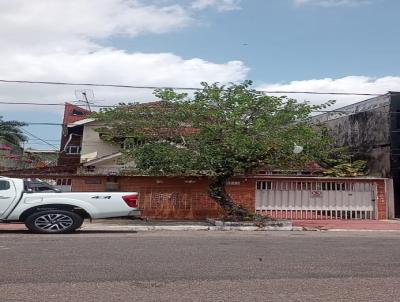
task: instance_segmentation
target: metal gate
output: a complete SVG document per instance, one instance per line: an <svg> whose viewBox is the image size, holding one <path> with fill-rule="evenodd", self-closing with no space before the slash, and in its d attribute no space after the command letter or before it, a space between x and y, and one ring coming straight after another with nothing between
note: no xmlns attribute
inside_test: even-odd
<svg viewBox="0 0 400 302"><path fill-rule="evenodd" d="M318 181L278 180L256 181L256 211L261 214L278 218L293 219L376 219L376 184L367 182L335 181Z"/></svg>

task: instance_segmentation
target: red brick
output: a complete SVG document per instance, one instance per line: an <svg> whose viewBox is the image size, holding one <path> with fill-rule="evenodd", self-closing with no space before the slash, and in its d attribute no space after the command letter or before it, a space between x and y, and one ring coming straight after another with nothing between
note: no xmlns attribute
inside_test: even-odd
<svg viewBox="0 0 400 302"><path fill-rule="evenodd" d="M208 196L207 191L209 182L207 178L197 177L163 177L131 176L129 177L118 177L121 191L136 191L140 193L140 200L139 204L144 213L144 216L149 218L172 219L199 219L221 217L223 213L222 209ZM255 188L257 179L270 180L276 180L276 177L261 177L235 178L233 185L228 185L227 190L237 204L241 205L254 212L255 210ZM377 187L377 191L376 198L378 214L378 219L387 219L387 204L384 179L364 180L357 179L357 182L375 183ZM102 180L100 184L88 184L86 180L93 177L77 177L73 178L72 185L73 191L88 191L92 192L105 190L106 177L95 177ZM294 219L300 215L299 211L290 211L277 213L267 212L263 214L272 215L279 218ZM307 217L311 216L315 219L324 217L324 213L309 212ZM304 182L308 179L303 177L298 179ZM286 180L290 179L280 177L279 179ZM348 182L353 180L349 179L342 182Z"/></svg>

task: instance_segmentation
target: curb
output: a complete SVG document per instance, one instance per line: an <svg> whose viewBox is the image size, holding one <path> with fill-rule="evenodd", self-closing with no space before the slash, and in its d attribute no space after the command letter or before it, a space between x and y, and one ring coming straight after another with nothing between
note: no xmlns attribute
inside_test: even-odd
<svg viewBox="0 0 400 302"><path fill-rule="evenodd" d="M325 231L334 232L400 232L400 230L396 230L390 229L385 230L381 229L377 230L369 229L329 229Z"/></svg>
<svg viewBox="0 0 400 302"><path fill-rule="evenodd" d="M311 232L309 231L322 232L400 232L400 229L343 229L335 228L337 229L331 228L333 229L324 228L304 227L295 227L297 226L293 227L292 231L304 231Z"/></svg>
<svg viewBox="0 0 400 302"><path fill-rule="evenodd" d="M80 230L99 231L105 230L124 231L292 231L294 227L290 226L267 226L263 227L251 226L197 226L193 225L177 226L131 226L109 225L84 225Z"/></svg>
<svg viewBox="0 0 400 302"><path fill-rule="evenodd" d="M327 229L313 228L290 226L267 226L263 227L251 226L199 226L195 225L175 226L131 226L109 225L85 225L79 230L86 231L116 231L114 232L123 231L141 232L152 231L252 231L256 232L277 231L291 231L296 232L300 231L311 232L383 232L400 233L400 230L390 230L357 229Z"/></svg>

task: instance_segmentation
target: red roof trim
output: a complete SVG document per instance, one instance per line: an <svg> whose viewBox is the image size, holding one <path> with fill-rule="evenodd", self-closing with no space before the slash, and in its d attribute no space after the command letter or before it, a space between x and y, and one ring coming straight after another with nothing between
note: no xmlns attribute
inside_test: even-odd
<svg viewBox="0 0 400 302"><path fill-rule="evenodd" d="M12 150L12 147L11 147L7 145L1 144L0 146L0 150L8 150L8 151Z"/></svg>
<svg viewBox="0 0 400 302"><path fill-rule="evenodd" d="M65 105L64 109L64 113L63 124L66 125L86 118L89 116L91 112L87 110L86 109L70 103L66 102ZM74 110L79 112L83 114L81 115L74 115L73 112Z"/></svg>

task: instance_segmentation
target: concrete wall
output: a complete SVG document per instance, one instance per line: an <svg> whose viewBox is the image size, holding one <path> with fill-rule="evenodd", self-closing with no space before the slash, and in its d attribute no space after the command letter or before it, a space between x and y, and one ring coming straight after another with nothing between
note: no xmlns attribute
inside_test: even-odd
<svg viewBox="0 0 400 302"><path fill-rule="evenodd" d="M385 146L389 144L389 107L385 106L369 111L360 112L344 116L325 122L328 127L332 129L332 134L335 135L337 143L341 145L346 145L358 148L368 148L372 147Z"/></svg>
<svg viewBox="0 0 400 302"><path fill-rule="evenodd" d="M118 152L120 148L116 145L111 144L100 139L99 133L94 130L99 127L99 123L93 122L92 123L84 125L82 140L81 158L81 162L84 162L98 158Z"/></svg>
<svg viewBox="0 0 400 302"><path fill-rule="evenodd" d="M313 122L320 122L327 125L338 146L348 146L356 156L357 158L367 160L371 175L386 177L390 177L390 95L385 95L337 109L339 111L348 112L346 113L332 113L320 115L313 118Z"/></svg>

